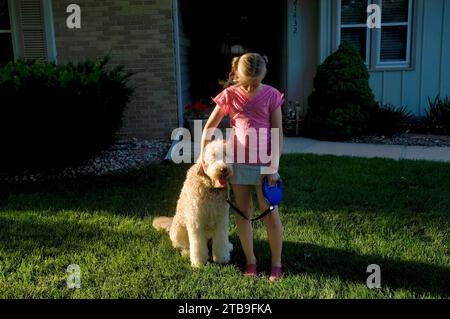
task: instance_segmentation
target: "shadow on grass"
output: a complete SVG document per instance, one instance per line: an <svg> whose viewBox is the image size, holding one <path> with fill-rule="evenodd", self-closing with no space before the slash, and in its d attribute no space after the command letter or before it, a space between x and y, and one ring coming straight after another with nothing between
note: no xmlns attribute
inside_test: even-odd
<svg viewBox="0 0 450 319"><path fill-rule="evenodd" d="M0 242L3 243L2 250L9 253L26 255L37 249L44 254L60 255L67 253L81 252L93 246L100 241L104 241L111 238L116 239L122 236L128 238L127 234L105 227L99 225L99 223L91 224L87 221L79 221L74 218L70 220L64 215L56 218L51 214L39 214L36 216L32 214L23 214L21 213L16 216L9 214L0 214ZM107 240L112 249L114 245L112 240Z"/></svg>
<svg viewBox="0 0 450 319"><path fill-rule="evenodd" d="M389 258L378 255L364 254L349 250L334 248L329 248L309 243L287 241L283 243L283 266L285 274L293 276L303 274L309 274L317 277L322 276L339 279L343 281L366 285L367 279L371 273L366 273L367 267L373 264L379 265L381 270L381 285L383 290L388 289L392 290L405 289L417 295L429 295L445 298L450 297L450 268L411 261L406 261L394 258ZM267 241L255 240L255 253L259 258L259 271L268 277L270 269L270 249ZM231 239L235 248L232 254L232 263L241 270L245 262L238 238L234 235Z"/></svg>
<svg viewBox="0 0 450 319"><path fill-rule="evenodd" d="M45 210L55 212L62 210L79 210L92 212L99 211L106 211L112 214L143 217L150 215L170 215L174 213L178 196L182 186L188 165L162 165L154 164L145 168L122 173L100 176L89 176L46 181L36 183L0 184L0 210L28 211Z"/></svg>

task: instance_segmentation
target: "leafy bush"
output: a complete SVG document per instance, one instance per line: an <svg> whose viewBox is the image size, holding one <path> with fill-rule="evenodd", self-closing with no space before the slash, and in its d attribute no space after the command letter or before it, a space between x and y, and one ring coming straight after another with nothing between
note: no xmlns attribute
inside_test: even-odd
<svg viewBox="0 0 450 319"><path fill-rule="evenodd" d="M430 104L426 113L426 122L429 128L432 132L446 134L450 134L450 98L446 97L443 99L438 95L433 101L429 96L428 100Z"/></svg>
<svg viewBox="0 0 450 319"><path fill-rule="evenodd" d="M380 134L388 136L391 136L396 134L405 132L408 128L413 118L412 114L404 106L397 108L390 104L384 105L378 105L378 107L374 109L374 111L370 113L369 126L372 133Z"/></svg>
<svg viewBox="0 0 450 319"><path fill-rule="evenodd" d="M77 163L108 147L115 139L117 133L121 126L123 112L132 95L133 89L126 85L132 73L124 72L122 66L107 69L108 57L98 62L88 60L75 64L58 65L51 63L24 62L10 63L0 68L0 143L2 150L0 171L24 170L30 170L54 167L60 167Z"/></svg>
<svg viewBox="0 0 450 319"><path fill-rule="evenodd" d="M368 122L369 114L376 106L373 94L368 82L369 76L367 68L359 54L349 43L345 42L340 45L338 50L327 58L322 65L319 66L314 81L314 91L309 98L309 109L305 121L305 133L314 137L328 139L346 139L363 133L368 130Z"/></svg>

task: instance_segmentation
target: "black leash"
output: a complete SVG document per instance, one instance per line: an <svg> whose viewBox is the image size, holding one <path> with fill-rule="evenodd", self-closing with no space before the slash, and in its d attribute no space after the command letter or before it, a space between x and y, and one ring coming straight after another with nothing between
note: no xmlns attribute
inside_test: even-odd
<svg viewBox="0 0 450 319"><path fill-rule="evenodd" d="M252 222L259 220L263 218L269 214L276 208L275 206L271 206L259 216L255 218L251 219L247 218L244 213L232 203L230 199L227 199L227 202L233 210L237 212L240 216L249 221Z"/></svg>

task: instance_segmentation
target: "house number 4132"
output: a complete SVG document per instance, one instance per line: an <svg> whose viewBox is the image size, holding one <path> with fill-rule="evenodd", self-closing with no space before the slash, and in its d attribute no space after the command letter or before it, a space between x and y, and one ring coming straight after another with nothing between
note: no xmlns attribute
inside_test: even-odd
<svg viewBox="0 0 450 319"><path fill-rule="evenodd" d="M66 23L68 28L71 29L81 29L81 8L79 5L75 4L71 4L67 7L66 12L71 14L67 17Z"/></svg>

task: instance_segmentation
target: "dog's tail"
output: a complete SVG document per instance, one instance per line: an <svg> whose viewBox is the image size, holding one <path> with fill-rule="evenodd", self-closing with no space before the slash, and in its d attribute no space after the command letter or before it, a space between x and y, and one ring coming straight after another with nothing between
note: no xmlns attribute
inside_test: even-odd
<svg viewBox="0 0 450 319"><path fill-rule="evenodd" d="M170 229L173 221L173 217L156 217L153 221L153 223L152 224L155 229L159 231L162 230L169 232Z"/></svg>

